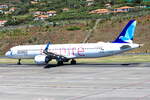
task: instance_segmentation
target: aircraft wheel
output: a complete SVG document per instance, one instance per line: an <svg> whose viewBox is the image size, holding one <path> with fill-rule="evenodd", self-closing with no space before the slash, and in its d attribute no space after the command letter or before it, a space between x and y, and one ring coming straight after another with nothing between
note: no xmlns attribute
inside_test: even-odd
<svg viewBox="0 0 150 100"><path fill-rule="evenodd" d="M71 65L75 65L76 64L76 60L72 59L71 64Z"/></svg>
<svg viewBox="0 0 150 100"><path fill-rule="evenodd" d="M58 67L59 65L63 65L63 61L58 61L57 63Z"/></svg>
<svg viewBox="0 0 150 100"><path fill-rule="evenodd" d="M21 65L21 59L18 59L17 65Z"/></svg>
<svg viewBox="0 0 150 100"><path fill-rule="evenodd" d="M19 63L18 61L17 65L21 65L20 61Z"/></svg>

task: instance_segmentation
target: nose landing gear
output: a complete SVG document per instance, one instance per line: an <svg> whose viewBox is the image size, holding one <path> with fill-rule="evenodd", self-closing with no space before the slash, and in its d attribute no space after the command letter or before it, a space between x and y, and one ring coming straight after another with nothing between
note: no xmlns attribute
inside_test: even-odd
<svg viewBox="0 0 150 100"><path fill-rule="evenodd" d="M17 65L21 65L21 59L18 59Z"/></svg>

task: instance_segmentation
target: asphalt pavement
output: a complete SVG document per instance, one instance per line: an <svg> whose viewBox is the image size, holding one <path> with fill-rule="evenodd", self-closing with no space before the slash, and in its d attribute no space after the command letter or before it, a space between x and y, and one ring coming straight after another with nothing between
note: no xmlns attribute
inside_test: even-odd
<svg viewBox="0 0 150 100"><path fill-rule="evenodd" d="M95 63L91 64L82 63L75 65L67 65L61 66L49 65L50 67L45 69L42 65L27 64L23 65L7 64L0 64L0 100L150 100L150 63L113 63L109 64Z"/></svg>

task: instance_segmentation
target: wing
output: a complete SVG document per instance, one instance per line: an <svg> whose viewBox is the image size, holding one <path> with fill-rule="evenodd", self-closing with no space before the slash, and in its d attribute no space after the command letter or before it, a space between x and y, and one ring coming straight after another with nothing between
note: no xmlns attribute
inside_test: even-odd
<svg viewBox="0 0 150 100"><path fill-rule="evenodd" d="M58 61L68 61L66 60L70 59L70 57L68 58L62 55L56 54L52 52L48 52L49 45L51 44L49 41L48 43L43 51L44 55L45 53L49 59L56 59Z"/></svg>

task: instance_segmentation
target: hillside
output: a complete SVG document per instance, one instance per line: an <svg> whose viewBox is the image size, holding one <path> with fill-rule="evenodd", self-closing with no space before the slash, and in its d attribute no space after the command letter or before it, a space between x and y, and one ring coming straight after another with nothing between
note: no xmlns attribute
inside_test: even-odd
<svg viewBox="0 0 150 100"><path fill-rule="evenodd" d="M0 3L4 3L13 2L20 2L22 0L0 0Z"/></svg>
<svg viewBox="0 0 150 100"><path fill-rule="evenodd" d="M67 20L86 19L94 19L108 17L110 18L112 15L117 14L129 12L129 13L132 12L134 13L138 11L145 10L149 10L150 5L150 1L147 2L143 0L132 0L132 2L130 2L127 0L4 0L0 0L0 21L5 21L4 24L1 25L1 22L0 25L0 26L7 26L22 25L39 24L39 21L46 21L47 23L56 21Z"/></svg>
<svg viewBox="0 0 150 100"><path fill-rule="evenodd" d="M87 35L88 35L90 31L96 23L97 27L93 30L91 35L87 42L109 41L113 41L117 37L119 33L122 29L127 23L130 19L136 19L138 22L137 28L135 36L135 42L146 44L141 48L135 50L131 52L150 52L149 31L150 33L150 1L140 0L82 0L0 0L0 28L1 26L0 33L0 55L4 54L10 47L23 44L43 44L49 41L53 43L82 43ZM101 20L97 24L96 20Z"/></svg>
<svg viewBox="0 0 150 100"><path fill-rule="evenodd" d="M52 27L54 26L40 26L28 27L20 29L17 29L2 31L0 37L0 43L1 47L0 50L1 54L2 54L11 47L16 45L27 44L43 44L48 42L49 41L53 43L53 44L60 43L60 44L65 43L82 43L88 32L88 29L93 25L91 24L95 22L91 20L87 20L89 21L70 21L70 24L66 25L58 26ZM118 34L127 23L130 20L128 19L117 21L119 20L109 20L98 23L98 27L94 31L92 34L92 35L88 41L90 44L90 42L107 41L113 41L118 35ZM132 51L133 52L150 52L150 41L149 43L150 35L149 36L150 28L150 15L148 15L144 16L135 18L138 22L135 35L135 39L134 42L144 44L144 46L143 47ZM72 28L76 28L77 26L78 28L74 30L69 30Z"/></svg>

